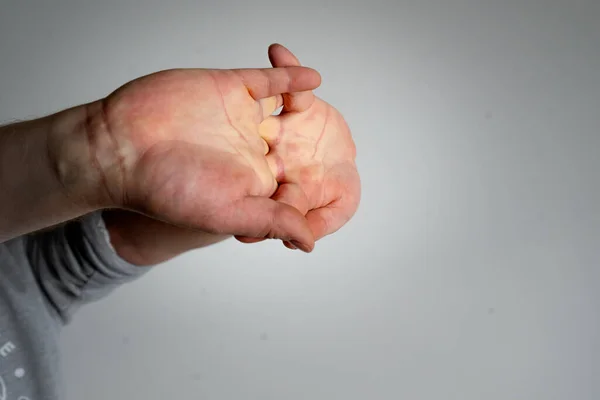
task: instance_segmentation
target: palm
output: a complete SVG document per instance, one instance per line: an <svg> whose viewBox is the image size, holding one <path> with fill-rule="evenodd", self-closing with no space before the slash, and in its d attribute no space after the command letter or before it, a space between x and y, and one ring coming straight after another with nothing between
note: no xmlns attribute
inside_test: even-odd
<svg viewBox="0 0 600 400"><path fill-rule="evenodd" d="M301 112L291 112L268 118L261 127L261 133L271 148L268 158L271 164L276 166L277 179L280 185L275 197L292 205L308 215L309 222L317 239L338 229L350 219L358 206L360 194L360 182L355 163L356 150L349 128L340 113L334 107L316 97L309 108Z"/></svg>
<svg viewBox="0 0 600 400"><path fill-rule="evenodd" d="M257 130L262 118L260 104L251 97L242 80L234 71L176 70L152 75L133 82L114 93L107 101L107 118L109 127L115 121L122 126L121 135L131 138L132 150L139 155L135 168L126 172L125 194L128 204L154 215L161 215L169 220L215 231L214 223L206 217L220 218L230 205L246 196L270 196L277 186L264 157L265 146ZM230 179L232 174L238 179Z"/></svg>
<svg viewBox="0 0 600 400"><path fill-rule="evenodd" d="M297 93L284 94L272 107L272 111L283 103L281 115L268 117L261 126L261 134L270 147L270 152L267 156L273 173L280 185L272 198L284 203L291 205L305 214L314 236L317 240L340 229L355 213L359 205L361 188L359 177L355 162L356 150L348 126L339 112L321 99L315 97L311 90ZM273 67L300 66L299 60L288 50L281 45L274 45L269 48L269 57ZM262 239L238 236L238 240L249 243L260 241ZM294 248L293 244L283 241L287 247Z"/></svg>

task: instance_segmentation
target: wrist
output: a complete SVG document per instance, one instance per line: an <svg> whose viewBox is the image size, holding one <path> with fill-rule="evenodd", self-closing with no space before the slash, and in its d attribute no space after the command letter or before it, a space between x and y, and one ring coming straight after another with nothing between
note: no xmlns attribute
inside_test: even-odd
<svg viewBox="0 0 600 400"><path fill-rule="evenodd" d="M123 176L119 158L119 152L105 121L102 100L69 109L53 115L51 126L47 139L47 152L55 180L66 196L83 209L94 210L113 207L118 207L122 205L122 186Z"/></svg>
<svg viewBox="0 0 600 400"><path fill-rule="evenodd" d="M110 209L102 211L102 217L109 237L109 241L115 253L122 259L133 265L142 266L149 266L161 263L178 255L179 253L175 251L167 244L161 243L160 230L157 233L155 227L160 223L149 218L136 213L124 210L114 209Z"/></svg>
<svg viewBox="0 0 600 400"><path fill-rule="evenodd" d="M132 222L127 220L127 212L122 210L103 210L101 216L109 244L112 249L120 258L133 265L140 266L146 266L154 264L153 260L147 260L143 251L140 251L139 246L132 242L131 232L124 232L122 228Z"/></svg>
<svg viewBox="0 0 600 400"><path fill-rule="evenodd" d="M206 247L223 241L231 237L230 235L219 235L177 227L134 212L123 210L114 209L102 211L102 215L105 225L110 237L110 242L115 252L123 259L132 264L140 266L155 265L169 260L191 250Z"/></svg>

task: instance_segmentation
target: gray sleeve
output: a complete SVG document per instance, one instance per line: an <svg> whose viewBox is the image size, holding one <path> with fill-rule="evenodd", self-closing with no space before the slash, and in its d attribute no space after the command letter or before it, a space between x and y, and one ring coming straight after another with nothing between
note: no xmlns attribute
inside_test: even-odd
<svg viewBox="0 0 600 400"><path fill-rule="evenodd" d="M116 254L110 245L101 212L96 212L49 230L35 233L23 237L26 257L42 292L51 309L55 310L62 324L68 323L77 309L84 304L101 299L122 284L129 282L142 275L151 268L137 266L127 263Z"/></svg>

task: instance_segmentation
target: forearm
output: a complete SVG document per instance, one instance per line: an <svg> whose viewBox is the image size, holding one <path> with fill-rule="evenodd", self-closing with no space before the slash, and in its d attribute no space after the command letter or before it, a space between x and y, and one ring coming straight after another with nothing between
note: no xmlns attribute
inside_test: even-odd
<svg viewBox="0 0 600 400"><path fill-rule="evenodd" d="M136 213L123 210L104 210L103 215L104 221L109 234L111 243L118 255L127 262L140 266L155 265L166 261L188 251L204 247L223 241L232 236L226 235L217 235L204 232L195 231L170 225Z"/></svg>
<svg viewBox="0 0 600 400"><path fill-rule="evenodd" d="M80 167L85 164L79 161L89 158L89 148L85 139L86 127L89 123L87 106L81 106L39 119L0 127L0 242L72 219L93 211L98 207L90 190L95 179L88 180L88 184L69 188L64 176L76 174L79 180L88 178L86 169ZM83 154L88 149L88 155Z"/></svg>

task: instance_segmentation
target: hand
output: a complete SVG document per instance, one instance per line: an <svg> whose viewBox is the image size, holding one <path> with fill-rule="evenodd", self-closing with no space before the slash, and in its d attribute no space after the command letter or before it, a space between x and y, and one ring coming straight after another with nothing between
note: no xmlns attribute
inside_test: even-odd
<svg viewBox="0 0 600 400"><path fill-rule="evenodd" d="M277 185L265 157L268 147L258 134L258 128L264 117L261 100L286 92L312 89L320 84L320 76L313 70L298 67L257 70L171 70L150 75L126 84L103 101L91 104L87 139L81 142L79 151L71 151L62 161L63 165L81 165L81 158L89 154L93 170L87 169L84 178L98 176L103 184L95 197L103 199L103 208L120 208L132 210L169 224L219 235L233 234L294 240L303 250L310 251L315 243L305 217L292 207L268 198L276 189ZM63 167L63 181L67 187L81 185L77 172Z"/></svg>
<svg viewBox="0 0 600 400"><path fill-rule="evenodd" d="M261 135L270 148L267 158L279 185L272 199L293 206L306 216L315 240L319 239L338 230L353 216L358 207L360 199L360 180L355 161L356 149L349 129L341 114L333 107L315 96L311 91L280 95L278 101L270 102L272 112L283 103L281 115L268 117L261 125ZM299 62L291 52L281 45L272 45L269 49L269 57L273 67L300 66ZM238 236L238 240L249 243L263 240L258 238ZM287 247L294 248L293 244L283 241Z"/></svg>

